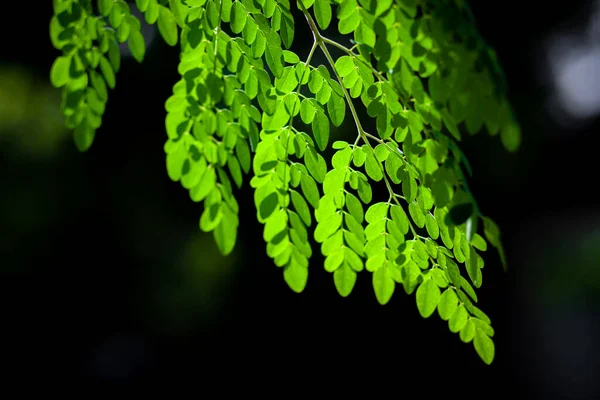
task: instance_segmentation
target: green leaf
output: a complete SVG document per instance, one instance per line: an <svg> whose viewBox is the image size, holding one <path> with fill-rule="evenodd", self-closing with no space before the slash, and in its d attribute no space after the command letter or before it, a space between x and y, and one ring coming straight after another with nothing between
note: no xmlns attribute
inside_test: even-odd
<svg viewBox="0 0 600 400"><path fill-rule="evenodd" d="M486 242L479 234L475 233L472 238L471 241L471 245L477 249L481 251L486 251L487 249L487 244Z"/></svg>
<svg viewBox="0 0 600 400"><path fill-rule="evenodd" d="M180 1L182 0L169 0L169 7L175 19L177 24L180 28L184 28L186 25L185 21L189 12L189 8Z"/></svg>
<svg viewBox="0 0 600 400"><path fill-rule="evenodd" d="M343 141L336 141L332 144L332 148L337 150L342 149L343 149L349 146L349 145L347 142Z"/></svg>
<svg viewBox="0 0 600 400"><path fill-rule="evenodd" d="M439 237L439 227L434 217L429 213L427 213L425 219L425 223L426 229L430 237L435 240Z"/></svg>
<svg viewBox="0 0 600 400"><path fill-rule="evenodd" d="M520 126L516 122L511 120L510 122L505 125L502 129L500 134L502 143L506 149L510 152L514 152L518 150L520 146L521 142L521 133Z"/></svg>
<svg viewBox="0 0 600 400"><path fill-rule="evenodd" d="M223 212L223 215L219 224L215 229L213 234L218 247L222 255L229 255L235 246L237 235L237 229L239 222L237 215L226 208Z"/></svg>
<svg viewBox="0 0 600 400"><path fill-rule="evenodd" d="M358 179L358 193L361 200L366 204L370 203L372 199L372 190L369 184L366 180L360 179Z"/></svg>
<svg viewBox="0 0 600 400"><path fill-rule="evenodd" d="M117 32L117 39L119 43L123 43L127 40L129 36L131 31L131 27L127 19L124 19L119 26Z"/></svg>
<svg viewBox="0 0 600 400"><path fill-rule="evenodd" d="M228 154L227 161L227 165L231 175L237 187L240 188L242 185L243 179L240 165L238 159L232 154Z"/></svg>
<svg viewBox="0 0 600 400"><path fill-rule="evenodd" d="M331 5L329 0L315 0L314 6L313 8L317 22L320 28L324 30L328 27L331 21L332 15Z"/></svg>
<svg viewBox="0 0 600 400"><path fill-rule="evenodd" d="M481 330L476 330L476 332L473 341L474 346L476 351L480 357L486 364L490 365L494 359L495 353L495 347L492 339L488 336Z"/></svg>
<svg viewBox="0 0 600 400"><path fill-rule="evenodd" d="M472 340L476 332L475 326L471 319L468 319L467 321L461 330L459 334L461 341L468 343Z"/></svg>
<svg viewBox="0 0 600 400"><path fill-rule="evenodd" d="M229 23L231 19L232 1L233 0L221 0L221 20L224 22ZM190 2L188 0L188 5L192 6L191 5ZM199 7L203 4L198 4L198 8Z"/></svg>
<svg viewBox="0 0 600 400"><path fill-rule="evenodd" d="M100 56L99 65L101 71L103 75L107 85L112 89L114 89L116 84L115 73L108 59L104 56Z"/></svg>
<svg viewBox="0 0 600 400"><path fill-rule="evenodd" d="M300 58L294 52L287 50L283 50L283 54L284 60L286 63L292 64L296 64L300 62Z"/></svg>
<svg viewBox="0 0 600 400"><path fill-rule="evenodd" d="M374 223L378 222L386 217L390 204L386 202L380 202L370 206L366 213L365 218L368 223Z"/></svg>
<svg viewBox="0 0 600 400"><path fill-rule="evenodd" d="M297 293L301 293L306 286L307 281L308 277L308 268L301 263L298 259L300 256L292 255L289 264L284 267L284 280L293 291Z"/></svg>
<svg viewBox="0 0 600 400"><path fill-rule="evenodd" d="M289 93L295 90L298 85L298 81L293 67L284 67L283 73L281 77L275 79L275 88L281 92L285 94Z"/></svg>
<svg viewBox="0 0 600 400"><path fill-rule="evenodd" d="M361 23L363 24L359 24L354 32L354 38L358 43L366 45L370 47L375 47L376 39L375 33L367 24Z"/></svg>
<svg viewBox="0 0 600 400"><path fill-rule="evenodd" d="M324 181L327 171L327 166L325 161L323 157L318 153L317 153L313 147L309 147L304 155L304 161L307 169L310 174L314 177L317 182L321 183Z"/></svg>
<svg viewBox="0 0 600 400"><path fill-rule="evenodd" d="M145 19L148 24L154 24L157 20L159 17L159 5L157 0L150 0L148 7L145 12Z"/></svg>
<svg viewBox="0 0 600 400"><path fill-rule="evenodd" d="M111 11L108 17L109 17L109 21L111 26L115 29L119 28L124 18L123 17L123 12L121 11L121 7L119 7L120 3L116 3L114 7L112 7Z"/></svg>
<svg viewBox="0 0 600 400"><path fill-rule="evenodd" d="M378 161L374 155L371 149L367 147L363 147L363 151L366 157L365 170L368 176L377 182L381 181L383 178L383 173ZM366 146L368 145L363 145Z"/></svg>
<svg viewBox="0 0 600 400"><path fill-rule="evenodd" d="M441 319L447 322L455 311L458 305L458 298L454 289L448 287L442 294L439 300L438 305L438 312Z"/></svg>
<svg viewBox="0 0 600 400"><path fill-rule="evenodd" d="M343 297L347 297L352 291L355 285L357 278L357 273L344 262L339 268L335 270L334 275L334 283L337 290L339 294Z"/></svg>
<svg viewBox="0 0 600 400"><path fill-rule="evenodd" d="M108 94L106 84L103 78L95 71L90 71L89 76L93 87L96 91L100 99L106 102L108 98Z"/></svg>
<svg viewBox="0 0 600 400"><path fill-rule="evenodd" d="M353 60L348 56L344 55L337 59L335 63L335 68L338 73L342 78L348 75L354 70L355 66Z"/></svg>
<svg viewBox="0 0 600 400"><path fill-rule="evenodd" d="M176 182L180 180L182 173L183 166L187 156L187 149L179 142L176 146L175 150L172 151L167 154L166 163L167 170L169 178L173 181Z"/></svg>
<svg viewBox="0 0 600 400"><path fill-rule="evenodd" d="M251 157L249 148L246 140L239 140L236 142L235 151L241 166L245 173L249 172L251 164Z"/></svg>
<svg viewBox="0 0 600 400"><path fill-rule="evenodd" d="M302 174L301 181L301 188L304 195L308 202L316 209L319 205L319 198L320 198L318 189L316 184L313 178L306 174Z"/></svg>
<svg viewBox="0 0 600 400"><path fill-rule="evenodd" d="M325 178L323 182L323 190L325 194L332 196L338 195L343 190L345 179L344 179L346 171L342 169L332 169L327 173Z"/></svg>
<svg viewBox="0 0 600 400"><path fill-rule="evenodd" d="M145 47L145 43L144 38L140 31L135 30L130 32L128 42L128 46L130 51L132 55L138 62L142 62L144 57L146 48Z"/></svg>
<svg viewBox="0 0 600 400"><path fill-rule="evenodd" d="M354 194L347 192L346 195L346 207L351 215L355 218L357 222L362 224L364 217L364 213L363 209L362 204Z"/></svg>
<svg viewBox="0 0 600 400"><path fill-rule="evenodd" d="M302 219L306 226L311 226L311 214L308 206L306 202L302 196L297 192L293 190L290 190L291 200L293 204L295 210Z"/></svg>
<svg viewBox="0 0 600 400"><path fill-rule="evenodd" d="M178 32L177 25L175 19L173 15L169 9L159 4L158 24L158 28L161 35L167 44L171 46L176 46L178 39Z"/></svg>
<svg viewBox="0 0 600 400"><path fill-rule="evenodd" d="M396 205L392 205L390 212L392 219L398 226L402 234L407 234L409 229L409 221L407 216L404 210L401 206Z"/></svg>
<svg viewBox="0 0 600 400"><path fill-rule="evenodd" d="M214 0L209 0L206 4L206 12L207 20L208 24L211 29L215 29L218 25L219 21L219 11L217 7L217 5Z"/></svg>
<svg viewBox="0 0 600 400"><path fill-rule="evenodd" d="M98 10L101 16L107 17L111 12L114 4L115 4L114 0L98 0Z"/></svg>
<svg viewBox="0 0 600 400"><path fill-rule="evenodd" d="M391 298L394 292L395 286L395 282L391 277L388 271L388 267L382 267L374 271L372 279L373 286L377 300L382 305L387 304Z"/></svg>
<svg viewBox="0 0 600 400"><path fill-rule="evenodd" d="M327 146L330 134L330 130L329 121L324 112L318 110L312 122L312 127L314 138L317 144L318 148L323 152Z"/></svg>
<svg viewBox="0 0 600 400"><path fill-rule="evenodd" d="M120 60L121 62L120 53L120 48L114 37L111 37L109 44L108 54L108 58L115 74L116 73L118 72L120 68Z"/></svg>
<svg viewBox="0 0 600 400"><path fill-rule="evenodd" d="M468 318L468 313L464 305L460 304L456 309L452 315L449 320L449 327L450 331L454 333L458 333L462 329L466 323Z"/></svg>
<svg viewBox="0 0 600 400"><path fill-rule="evenodd" d="M294 37L295 30L294 21L290 15L289 17L284 12L281 19L280 34L283 43L285 47L289 49L292 45Z"/></svg>
<svg viewBox="0 0 600 400"><path fill-rule="evenodd" d="M190 191L190 197L194 202L198 202L206 198L208 195L215 187L217 179L215 168L213 166L209 166L205 171L200 180Z"/></svg>
<svg viewBox="0 0 600 400"><path fill-rule="evenodd" d="M432 279L428 279L420 285L417 290L416 295L416 301L419 312L423 318L427 318L432 315L438 305L441 296L439 287L436 285Z"/></svg>
<svg viewBox="0 0 600 400"><path fill-rule="evenodd" d="M58 56L55 60L51 68L50 73L50 78L51 84L55 87L59 88L67 84L70 79L69 75L69 71L71 63L71 57L63 56Z"/></svg>
<svg viewBox="0 0 600 400"><path fill-rule="evenodd" d="M248 13L246 9L242 3L238 1L235 1L232 6L231 13L231 20L230 24L232 32L236 34L241 33L246 24L247 19L248 17Z"/></svg>
<svg viewBox="0 0 600 400"><path fill-rule="evenodd" d="M419 228L423 228L425 226L426 220L426 219L417 203L416 202L413 202L409 203L409 213L411 217L415 223Z"/></svg>
<svg viewBox="0 0 600 400"><path fill-rule="evenodd" d="M279 209L280 210L274 213L266 220L263 233L263 237L266 242L270 242L280 235L282 231L284 233L287 227L288 215L286 211L287 210Z"/></svg>
<svg viewBox="0 0 600 400"><path fill-rule="evenodd" d="M408 174L407 173L405 177L402 181L402 192L407 201L411 202L414 201L417 196L417 186L416 182L414 178Z"/></svg>
<svg viewBox="0 0 600 400"><path fill-rule="evenodd" d="M203 213L200 219L200 229L205 232L209 232L214 230L218 226L221 221L223 217L223 213L222 209L223 205L222 203L214 203L204 209Z"/></svg>
<svg viewBox="0 0 600 400"><path fill-rule="evenodd" d="M150 0L136 0L135 2L137 7L141 12L145 12L147 10ZM107 0L111 2L114 0ZM105 1L106 3L106 0L102 0Z"/></svg>
<svg viewBox="0 0 600 400"><path fill-rule="evenodd" d="M270 30L266 37L267 40L266 45L266 57L267 64L276 78L281 77L284 71L284 66L283 53L281 47L281 42L279 37L276 32Z"/></svg>
<svg viewBox="0 0 600 400"><path fill-rule="evenodd" d="M324 265L325 270L329 272L333 272L340 267L344 260L344 248L339 248L331 253L330 252L325 260Z"/></svg>
<svg viewBox="0 0 600 400"><path fill-rule="evenodd" d="M77 148L80 152L87 151L91 146L95 137L95 129L91 126L84 122L83 122L74 130L74 141Z"/></svg>
<svg viewBox="0 0 600 400"><path fill-rule="evenodd" d="M278 200L277 193L273 192L268 193L264 197L258 196L259 191L255 191L255 201L258 206L258 214L259 220L264 221L268 218L278 209L279 205Z"/></svg>
<svg viewBox="0 0 600 400"><path fill-rule="evenodd" d="M343 122L345 115L346 102L345 102L344 98L333 93L327 103L327 108L331 121L334 126L339 127Z"/></svg>
<svg viewBox="0 0 600 400"><path fill-rule="evenodd" d="M309 99L304 99L301 103L300 114L302 121L306 124L310 124L313 120L317 110L313 105Z"/></svg>
<svg viewBox="0 0 600 400"><path fill-rule="evenodd" d="M344 35L349 34L356 30L359 25L361 21L360 14L356 8L345 18L340 18L338 25L338 29L340 33Z"/></svg>
<svg viewBox="0 0 600 400"><path fill-rule="evenodd" d="M314 232L314 237L317 242L322 243L329 237L335 233L340 227L342 223L342 216L340 212L335 212L327 216L325 220L319 221L319 222Z"/></svg>
<svg viewBox="0 0 600 400"><path fill-rule="evenodd" d="M493 328L489 325L489 318L487 322L481 319L474 317L470 318L470 319L478 330L482 330L485 334L491 337L493 337L495 333ZM479 314L478 312L474 312L475 315Z"/></svg>
<svg viewBox="0 0 600 400"><path fill-rule="evenodd" d="M350 160L353 153L350 147L346 147L337 151L332 158L332 164L333 168L342 170L346 171L348 166L350 165Z"/></svg>

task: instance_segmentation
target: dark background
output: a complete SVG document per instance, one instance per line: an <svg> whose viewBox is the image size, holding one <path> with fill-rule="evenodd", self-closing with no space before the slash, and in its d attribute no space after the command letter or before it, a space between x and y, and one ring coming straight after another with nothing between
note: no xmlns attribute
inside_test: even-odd
<svg viewBox="0 0 600 400"><path fill-rule="evenodd" d="M523 128L523 145L517 154L506 154L498 138L480 134L463 143L474 170L471 186L483 211L501 225L510 269L505 274L493 249L485 253L486 267L478 304L491 318L495 328L496 358L491 367L481 363L471 344L464 345L436 314L425 321L418 314L414 299L399 287L388 306L379 306L372 291L370 274L362 273L352 294L345 299L336 294L331 275L323 270L317 245L305 293L295 294L284 283L282 273L266 255L261 225L256 221L251 189L246 182L238 195L242 222L234 254L221 258L211 235L198 229L201 205L193 203L184 189L167 178L164 153L164 103L177 79L178 49L166 46L151 27L146 32L152 37L143 66L125 57L93 147L85 154L78 153L59 113L60 92L48 85L49 68L58 53L47 38L52 3L15 2L14 25L5 24L0 55L0 180L2 207L0 213L0 291L1 309L3 378L7 383L48 381L61 385L88 383L139 383L147 386L172 378L186 378L201 396L217 385L224 389L282 388L285 394L304 389L385 391L398 396L442 393L475 399L488 393L550 399L591 399L600 397L600 229L595 177L600 103L600 9L594 1L572 1L554 7L542 2L536 7L514 0L499 2L470 1L482 36L496 50L507 77L510 98ZM299 18L294 50L304 59L311 43L303 20Z"/></svg>

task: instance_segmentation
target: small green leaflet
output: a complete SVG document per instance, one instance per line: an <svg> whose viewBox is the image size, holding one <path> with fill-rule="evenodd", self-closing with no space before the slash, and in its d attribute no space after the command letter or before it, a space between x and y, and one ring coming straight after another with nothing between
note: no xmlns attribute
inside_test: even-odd
<svg viewBox="0 0 600 400"><path fill-rule="evenodd" d="M175 19L173 15L169 9L159 4L158 24L158 28L161 35L167 44L171 46L176 46L178 39L178 32L177 25Z"/></svg>
<svg viewBox="0 0 600 400"><path fill-rule="evenodd" d="M329 0L315 0L314 7L315 16L318 24L321 29L326 29L329 25L331 21L332 15L332 11L331 6Z"/></svg>
<svg viewBox="0 0 600 400"><path fill-rule="evenodd" d="M69 74L69 70L71 62L71 58L66 56L58 56L54 62L51 68L50 75L50 80L53 86L59 88L67 84L70 79Z"/></svg>
<svg viewBox="0 0 600 400"><path fill-rule="evenodd" d="M231 28L233 32L237 34L241 33L246 24L248 14L243 4L238 1L234 1L232 6L231 13Z"/></svg>
<svg viewBox="0 0 600 400"><path fill-rule="evenodd" d="M145 44L143 36L140 31L135 30L130 33L128 43L129 49L132 55L138 62L142 62L144 57L146 48L145 49Z"/></svg>
<svg viewBox="0 0 600 400"><path fill-rule="evenodd" d="M329 138L330 132L329 120L325 114L321 111L317 111L312 123L312 128L315 140L318 146L319 150L323 151L327 146Z"/></svg>
<svg viewBox="0 0 600 400"><path fill-rule="evenodd" d="M492 339L480 330L476 330L473 342L475 349L480 357L485 363L489 365L493 361L495 354L495 347Z"/></svg>
<svg viewBox="0 0 600 400"><path fill-rule="evenodd" d="M373 285L374 289L378 302L382 305L387 304L391 298L394 292L395 287L395 283L391 276L389 272L388 267L383 267L376 270L373 274Z"/></svg>
<svg viewBox="0 0 600 400"><path fill-rule="evenodd" d="M418 288L416 294L416 299L417 307L420 313L423 318L427 318L432 315L438 305L441 296L439 287L435 283L432 279L426 279Z"/></svg>
<svg viewBox="0 0 600 400"><path fill-rule="evenodd" d="M357 277L357 273L345 263L334 272L334 282L339 294L343 297L347 297L351 292L356 282Z"/></svg>

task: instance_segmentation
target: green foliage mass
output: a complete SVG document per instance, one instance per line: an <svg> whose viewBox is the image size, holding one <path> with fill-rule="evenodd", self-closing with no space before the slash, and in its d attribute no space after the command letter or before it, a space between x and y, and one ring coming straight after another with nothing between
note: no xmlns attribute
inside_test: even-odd
<svg viewBox="0 0 600 400"><path fill-rule="evenodd" d="M239 221L235 192L246 180L254 190L257 218L264 226L263 235L268 253L294 292L304 291L315 240L325 258L324 269L333 274L334 284L341 297L351 294L359 273L366 269L371 275L376 300L385 305L398 287L415 294L417 309L424 319L436 312L464 342L472 342L483 362L490 364L494 357L493 330L490 319L475 305L481 281L487 242L496 248L505 263L498 226L481 212L466 183L471 167L458 145L465 133L471 135L484 130L499 137L507 150L515 151L520 145L520 129L505 96L504 78L495 56L476 31L467 4L462 0L299 0L296 4L286 0L135 0L135 4L149 25L155 23L166 44L180 46L179 79L166 103L166 166L169 177L189 191L191 201L204 203L199 228L211 233L224 256L234 249ZM54 0L54 14L49 25L52 44L62 52L50 70L51 83L63 90L63 111L68 128L73 128L76 146L83 152L92 144L120 65L119 43L127 43L134 58L141 62L146 51L140 23L124 0ZM308 24L314 38L306 59L291 51L297 23ZM345 43L336 42L322 34L328 27L336 27ZM331 142L332 135L343 126L351 140ZM374 199L377 184L387 189L387 199ZM305 19L295 22L291 8L296 6ZM324 54L325 65L313 61L316 51ZM359 108L363 106L368 118L359 119Z"/></svg>

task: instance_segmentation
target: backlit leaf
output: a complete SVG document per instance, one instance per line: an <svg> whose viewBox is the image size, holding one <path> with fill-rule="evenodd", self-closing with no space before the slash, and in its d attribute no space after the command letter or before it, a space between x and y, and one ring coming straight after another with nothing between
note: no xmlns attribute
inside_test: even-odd
<svg viewBox="0 0 600 400"><path fill-rule="evenodd" d="M419 312L423 318L428 318L435 311L438 304L441 296L439 287L436 285L432 279L428 279L420 285L417 290L416 295L416 301Z"/></svg>
<svg viewBox="0 0 600 400"><path fill-rule="evenodd" d="M473 342L475 349L482 360L487 364L491 364L494 358L495 354L495 347L492 339L480 330L476 330Z"/></svg>
<svg viewBox="0 0 600 400"><path fill-rule="evenodd" d="M169 9L159 4L158 24L158 28L161 35L167 44L171 46L176 46L178 39L178 32L177 25L175 19L173 15Z"/></svg>
<svg viewBox="0 0 600 400"><path fill-rule="evenodd" d="M318 146L319 150L323 151L327 146L330 134L330 130L329 121L325 114L321 111L317 111L313 120L312 124L312 128L315 140Z"/></svg>
<svg viewBox="0 0 600 400"><path fill-rule="evenodd" d="M314 7L314 11L316 19L318 24L321 29L326 29L331 21L332 15L331 5L329 0L315 0Z"/></svg>

